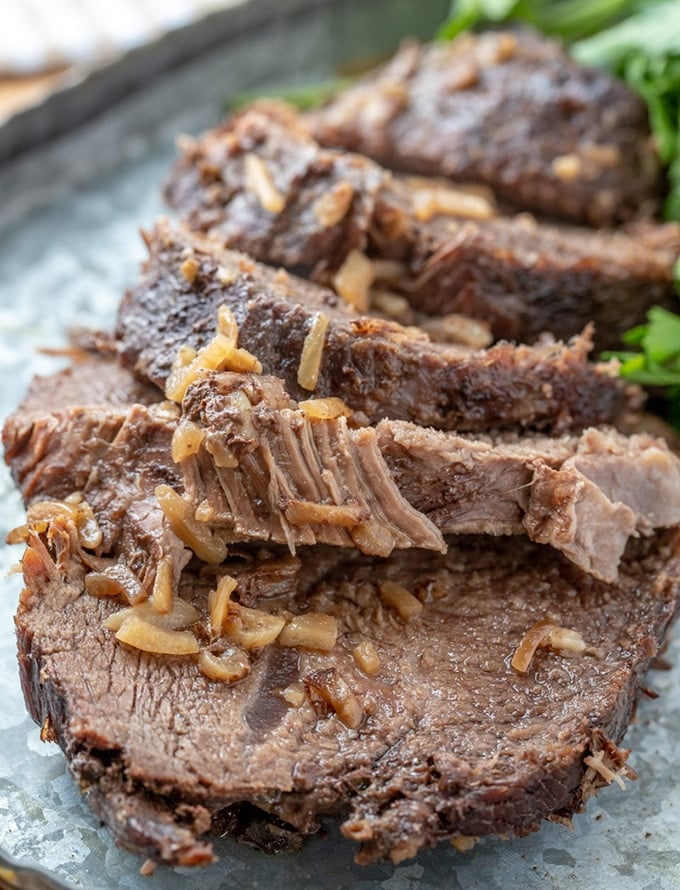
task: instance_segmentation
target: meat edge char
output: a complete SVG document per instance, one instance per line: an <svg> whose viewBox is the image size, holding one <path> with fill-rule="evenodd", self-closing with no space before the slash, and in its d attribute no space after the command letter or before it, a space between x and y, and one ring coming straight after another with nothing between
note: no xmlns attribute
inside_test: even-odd
<svg viewBox="0 0 680 890"><path fill-rule="evenodd" d="M438 180L415 180L394 176L364 156L322 147L310 138L301 120L288 107L261 102L227 120L184 150L166 186L166 200L188 227L255 257L324 284L347 278L345 263L356 250L372 259L402 262L402 273L386 283L411 305L396 318L406 324L420 317L463 313L487 324L494 338L534 342L544 331L564 340L580 332L588 322L594 322L597 349L618 347L621 333L641 321L649 307L656 303L671 307L674 297L671 241L680 252L680 229L638 224L630 235L625 230L596 232L582 227L538 222L527 213L516 217L500 215L488 199L475 196L480 205L467 215L460 202L471 197ZM250 187L246 160L260 160L278 189L284 209L276 213L267 210ZM318 211L318 204L343 194L343 188L353 199L328 219ZM443 191L448 210L442 214L437 195ZM429 330L437 331L434 317Z"/></svg>

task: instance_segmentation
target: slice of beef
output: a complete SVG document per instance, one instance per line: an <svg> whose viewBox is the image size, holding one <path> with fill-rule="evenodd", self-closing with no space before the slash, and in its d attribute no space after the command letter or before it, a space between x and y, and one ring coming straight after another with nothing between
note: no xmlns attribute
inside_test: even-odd
<svg viewBox="0 0 680 890"><path fill-rule="evenodd" d="M601 69L579 67L555 41L528 31L465 35L451 43L440 42L425 47L409 41L390 61L345 91L310 118L319 141L364 153L393 169L487 184L509 205L600 226L613 223L655 209L660 193L660 164L650 136L646 105L622 82Z"/></svg>
<svg viewBox="0 0 680 890"><path fill-rule="evenodd" d="M106 405L118 407L128 407L133 404L152 405L163 397L154 386L141 382L115 359L115 355L105 356L93 353L55 373L47 376L36 376L32 381L16 413L26 420L32 415L43 416L50 411L56 411L76 405Z"/></svg>
<svg viewBox="0 0 680 890"><path fill-rule="evenodd" d="M155 492L159 484L185 495L189 517L201 515L202 534L225 555L225 543L262 541L295 546L322 542L387 557L395 548L446 549L443 533L524 534L563 550L576 565L612 581L628 535L680 522L674 503L680 483L678 463L659 439L590 431L582 436L471 439L395 421L357 428L353 417L312 418L313 401L299 409L276 377L215 373L189 387L176 444L188 434L202 438L197 452L191 447L180 468L173 462L171 442L180 410L171 404L115 404L126 393L138 395L130 374L109 361L94 361L35 382L19 411L7 421L3 433L6 457L27 504L39 503L28 516L46 515L76 493L85 500L101 535L89 548L102 571L117 574L120 559L127 563L142 591L151 592L159 565L166 557L173 563L175 582L188 554L165 520ZM76 400L70 407L56 407L63 398ZM96 373L102 380L94 389L91 380Z"/></svg>
<svg viewBox="0 0 680 890"><path fill-rule="evenodd" d="M268 102L237 115L197 142L187 143L166 188L166 198L192 229L210 233L224 244L323 283L352 294L343 265L355 250L374 260L395 260L388 281L378 281L377 306L385 286L407 299L411 309L396 318L409 323L425 315L465 314L485 321L494 337L533 343L543 331L564 339L577 334L593 320L597 348L617 348L622 332L643 321L651 305L674 302L673 262L680 252L680 227L638 224L633 232L597 232L581 227L540 223L526 214L515 217L499 215L493 204L480 195L452 189L435 180L398 180L371 161L358 155L319 147L291 110ZM250 169L260 163L260 177L268 177L281 202L275 209ZM366 285L356 288L356 301L366 301ZM376 263L378 277L386 275Z"/></svg>
<svg viewBox="0 0 680 890"><path fill-rule="evenodd" d="M113 579L122 577L120 563L125 563L125 583L129 590L152 591L158 565L165 557L172 561L175 583L190 554L168 526L154 493L156 486L167 483L182 492L182 478L171 456L171 439L178 412L165 404L156 404L162 395L156 389L141 384L114 359L90 359L47 378L36 378L19 408L5 423L2 434L6 460L32 517L64 509L63 501L74 496L82 496L100 533L87 546L89 564Z"/></svg>
<svg viewBox="0 0 680 890"><path fill-rule="evenodd" d="M395 548L417 547L445 551L442 534L479 533L498 535L521 533L561 550L576 564L596 576L612 582L629 536L680 524L680 462L663 440L590 429L580 436L553 438L531 434L480 439L446 433L400 421L382 420L377 427L352 428L352 418L315 416L314 409L325 408L325 402L311 401L299 408L275 377L215 373L189 387L177 436L192 436L192 445L182 460L186 497L193 515L199 515L215 533L237 541L261 540L287 543L294 554L296 546L323 543L358 548L366 553L387 557Z"/></svg>
<svg viewBox="0 0 680 890"><path fill-rule="evenodd" d="M495 428L532 428L557 432L616 422L639 405L639 389L623 384L612 365L590 365L586 358L591 345L587 332L566 345L546 340L532 347L502 343L479 353L431 342L426 335L394 323L359 315L331 291L258 264L248 258L161 222L147 238L150 254L137 285L126 294L118 315L117 334L122 361L143 378L163 387L181 347L203 348L215 335L218 307L228 306L239 325L239 344L260 359L264 372L281 378L294 399L310 396L298 383L298 371L304 342L316 318L326 316L328 324L314 396L338 396L373 421L388 417L440 428L473 431Z"/></svg>
<svg viewBox="0 0 680 890"><path fill-rule="evenodd" d="M73 775L94 809L121 845L168 864L199 865L213 858L207 829L241 831L244 821L260 823L253 835L270 848L316 831L323 816L339 817L343 835L361 844L359 862L388 856L396 863L448 837L530 833L547 817L563 818L578 810L597 786L625 772L625 753L617 749L633 711L643 672L657 651L677 605L680 562L678 536L673 533L631 541L616 585L605 584L577 570L557 553L519 538L500 539L492 549L485 538L457 539L445 557L417 551L375 562L350 551L311 549L302 555L296 592L260 601L259 608L275 614L327 613L336 618L340 634L332 651L318 652L271 644L252 656L250 674L235 684L210 681L199 672L194 656L155 656L118 643L102 623L118 606L84 593L86 571L58 517L47 534L33 536L23 561L26 584L17 617L21 682L31 715L64 750ZM529 628L545 618L582 636L586 649L579 654L539 649L524 674L514 671L508 661ZM387 581L401 585L422 603L420 614L405 623L381 595ZM185 573L182 594L205 613L211 580ZM352 653L361 640L371 642L379 659L377 674L364 674ZM202 647L214 646L199 623L192 628ZM281 693L306 690L295 708ZM352 720L342 705L353 701Z"/></svg>
<svg viewBox="0 0 680 890"><path fill-rule="evenodd" d="M211 232L225 244L271 264L283 266L304 276L326 281L340 267L350 250L366 250L380 198L394 177L374 162L360 155L321 147L311 136L303 120L291 108L280 102L262 101L229 119L197 140L184 139L181 153L163 190L166 201L193 231ZM284 202L277 210L266 210L266 197L252 180L252 159L259 159L276 192Z"/></svg>
<svg viewBox="0 0 680 890"><path fill-rule="evenodd" d="M442 552L447 549L439 529L403 497L382 456L374 428L350 429L345 418L311 421L289 396L278 378L217 373L191 386L183 403L183 418L178 429L178 438L187 424L200 431L201 441L198 452L182 459L186 496L194 513L199 504L209 505L206 525L231 541L258 539L287 544L293 554L298 545L322 543L357 548L372 555L387 556L396 548L419 547Z"/></svg>

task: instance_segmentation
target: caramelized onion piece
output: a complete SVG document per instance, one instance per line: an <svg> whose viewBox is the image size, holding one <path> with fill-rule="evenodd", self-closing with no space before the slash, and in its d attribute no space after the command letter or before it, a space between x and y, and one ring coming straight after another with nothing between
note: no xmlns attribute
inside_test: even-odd
<svg viewBox="0 0 680 890"><path fill-rule="evenodd" d="M203 377L209 370L227 370L250 373L262 373L261 363L248 352L236 345L238 332L236 322L229 308L223 305L218 308L217 334L201 351L196 352L189 347L182 347L179 351L166 381L165 392L166 398L177 403L181 403L190 385Z"/></svg>
<svg viewBox="0 0 680 890"><path fill-rule="evenodd" d="M485 321L454 313L424 320L420 326L434 342L440 342L463 345L475 349L481 349L490 345L493 341L493 336L490 327Z"/></svg>
<svg viewBox="0 0 680 890"><path fill-rule="evenodd" d="M132 605L143 601L147 597L147 593L137 577L125 563L118 563L106 568L101 572L89 572L85 578L85 588L90 595L97 597L109 597L122 596Z"/></svg>
<svg viewBox="0 0 680 890"><path fill-rule="evenodd" d="M173 532L203 561L213 564L221 563L227 555L227 547L224 541L211 531L207 525L196 520L192 514L191 506L176 492L169 486L164 484L158 486L155 490L156 496Z"/></svg>
<svg viewBox="0 0 680 890"><path fill-rule="evenodd" d="M216 280L225 287L232 285L238 279L238 274L235 270L220 266L219 266L215 274Z"/></svg>
<svg viewBox="0 0 680 890"><path fill-rule="evenodd" d="M250 671L250 664L247 654L241 650L237 650L218 656L213 654L206 650L202 650L199 656L198 665L200 671L211 680L233 683L245 677Z"/></svg>
<svg viewBox="0 0 680 890"><path fill-rule="evenodd" d="M329 323L329 317L322 312L317 312L313 319L309 331L304 340L297 377L298 383L302 388L312 392L315 388L318 380L326 334Z"/></svg>
<svg viewBox="0 0 680 890"><path fill-rule="evenodd" d="M285 626L279 635L278 640L279 644L286 647L296 647L324 651L331 651L336 644L338 632L337 620L331 615L320 613L310 612L293 617Z"/></svg>
<svg viewBox="0 0 680 890"><path fill-rule="evenodd" d="M346 505L320 504L310 501L290 500L283 509L285 517L291 525L302 526L313 524L333 525L348 528L352 528L359 525L367 518L365 509L357 505Z"/></svg>
<svg viewBox="0 0 680 890"><path fill-rule="evenodd" d="M392 581L384 581L379 586L379 592L381 600L389 607L393 609L403 620L408 621L418 615L423 610L423 603L402 585Z"/></svg>
<svg viewBox="0 0 680 890"><path fill-rule="evenodd" d="M225 620L223 626L226 635L237 644L249 651L257 648L261 648L271 643L278 637L286 622L284 617L273 615L263 611L245 607L235 603L231 603L228 616Z"/></svg>
<svg viewBox="0 0 680 890"><path fill-rule="evenodd" d="M552 620L547 618L543 618L535 622L525 633L515 651L511 663L511 667L522 674L526 672L536 651L544 640L546 640L550 630L556 626Z"/></svg>
<svg viewBox="0 0 680 890"><path fill-rule="evenodd" d="M200 502L195 511L195 520L202 522L211 522L217 514L217 510L209 500L205 499Z"/></svg>
<svg viewBox="0 0 680 890"><path fill-rule="evenodd" d="M54 500L48 500L35 502L30 505L27 512L28 527L35 528L37 524L45 523L44 527L36 530L44 531L49 523L58 518L69 520L75 525L80 546L85 549L94 550L101 544L103 536L91 507L83 498L81 492L74 492L62 501Z"/></svg>
<svg viewBox="0 0 680 890"><path fill-rule="evenodd" d="M555 174L558 178L564 182L572 182L580 177L583 171L583 165L580 158L577 154L572 153L555 157L552 163L552 167Z"/></svg>
<svg viewBox="0 0 680 890"><path fill-rule="evenodd" d="M306 699L306 692L302 683L292 683L282 691L282 696L287 704L294 708L298 708L302 706Z"/></svg>
<svg viewBox="0 0 680 890"><path fill-rule="evenodd" d="M157 565L153 588L152 603L154 610L160 614L169 614L172 610L174 599L174 562L171 556L164 556L159 561Z"/></svg>
<svg viewBox="0 0 680 890"><path fill-rule="evenodd" d="M198 260L192 257L193 258L188 258L181 264L180 269L181 274L189 284L193 284L196 278L200 268L200 264Z"/></svg>
<svg viewBox="0 0 680 890"><path fill-rule="evenodd" d="M368 308L369 291L374 279L374 267L372 262L360 251L353 249L349 253L335 275L333 281L334 288L344 301L360 312L365 313Z"/></svg>
<svg viewBox="0 0 680 890"><path fill-rule="evenodd" d="M355 661L360 669L368 676L374 676L380 671L381 665L381 661L373 643L368 640L363 640L353 649L352 653Z"/></svg>
<svg viewBox="0 0 680 890"><path fill-rule="evenodd" d="M478 220L483 220L491 218L497 214L494 207L487 199L480 195L446 186L435 185L431 187L419 189L413 193L412 202L416 218L422 221L426 221L438 215L452 216Z"/></svg>
<svg viewBox="0 0 680 890"><path fill-rule="evenodd" d="M254 193L263 209L269 212L279 214L285 207L285 198L276 187L272 174L262 159L257 154L247 153L244 159L244 180L246 188Z"/></svg>
<svg viewBox="0 0 680 890"><path fill-rule="evenodd" d="M174 431L172 438L172 458L174 462L178 463L185 458L198 453L202 441L204 437L204 432L198 425L191 421L183 419Z"/></svg>
<svg viewBox="0 0 680 890"><path fill-rule="evenodd" d="M320 197L313 206L313 213L320 224L326 228L336 225L345 217L351 205L354 194L354 189L348 181L341 181Z"/></svg>
<svg viewBox="0 0 680 890"><path fill-rule="evenodd" d="M234 468L239 466L239 459L221 441L213 436L206 438L205 444L206 450L210 453L214 460L216 466L222 468Z"/></svg>
<svg viewBox="0 0 680 890"><path fill-rule="evenodd" d="M351 417L353 412L342 399L335 397L311 399L299 402L298 407L306 416L312 420L332 420L342 416L347 417Z"/></svg>
<svg viewBox="0 0 680 890"><path fill-rule="evenodd" d="M77 503L75 515L76 526L78 531L79 542L84 549L94 550L101 544L103 537L102 532L95 517L92 508L86 500L81 500Z"/></svg>
<svg viewBox="0 0 680 890"><path fill-rule="evenodd" d="M315 671L305 679L306 685L310 688L325 702L330 706L344 725L351 729L357 729L362 722L364 714L363 709L355 694L344 679L338 675L335 669Z"/></svg>
<svg viewBox="0 0 680 890"><path fill-rule="evenodd" d="M175 597L171 611L167 613L160 613L155 610L152 601L146 601L134 606L123 609L108 616L103 623L106 628L117 632L127 618L134 615L163 629L172 630L184 629L192 625L202 617L201 612L194 606L179 597Z"/></svg>
<svg viewBox="0 0 680 890"><path fill-rule="evenodd" d="M197 654L199 650L198 641L190 631L167 630L132 613L125 619L116 633L116 638L120 641L138 649L155 654L172 655L182 655Z"/></svg>
<svg viewBox="0 0 680 890"><path fill-rule="evenodd" d="M387 317L396 319L400 318L409 311L410 305L404 297L398 294L388 290L372 288L370 292L370 308L382 313Z"/></svg>
<svg viewBox="0 0 680 890"><path fill-rule="evenodd" d="M22 543L26 543L28 539L29 529L29 525L25 524L10 530L5 537L5 541L8 545L12 545Z"/></svg>
<svg viewBox="0 0 680 890"><path fill-rule="evenodd" d="M238 339L238 326L234 315L231 309L226 304L222 304L218 307L217 318L218 316L217 327L217 332L223 335L235 345Z"/></svg>
<svg viewBox="0 0 680 890"><path fill-rule="evenodd" d="M395 542L393 537L389 530L376 521L368 519L352 529L350 533L352 539L359 549L368 554L383 556L389 556L394 548Z"/></svg>
<svg viewBox="0 0 680 890"><path fill-rule="evenodd" d="M550 630L547 641L544 645L559 653L565 653L570 652L580 654L590 652L582 636L579 632L569 628L563 627L555 627Z"/></svg>
<svg viewBox="0 0 680 890"><path fill-rule="evenodd" d="M561 627L548 617L538 620L527 630L515 651L511 663L512 668L521 673L526 673L535 653L538 648L549 648L561 654L569 652L580 654L596 654L587 646L580 633L572 629Z"/></svg>
<svg viewBox="0 0 680 890"><path fill-rule="evenodd" d="M210 619L211 632L213 636L218 636L221 634L228 612L231 601L231 594L235 590L237 583L236 579L228 575L224 575L219 580L215 590L210 591L208 598L208 604Z"/></svg>

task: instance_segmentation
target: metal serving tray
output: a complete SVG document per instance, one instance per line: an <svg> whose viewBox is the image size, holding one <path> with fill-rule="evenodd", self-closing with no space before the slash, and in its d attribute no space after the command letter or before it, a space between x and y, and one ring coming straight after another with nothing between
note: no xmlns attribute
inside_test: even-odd
<svg viewBox="0 0 680 890"><path fill-rule="evenodd" d="M174 154L173 139L178 132L198 132L219 120L229 93L259 86L278 86L323 78L348 59L388 52L406 32L428 36L446 12L447 0L250 1L223 13L216 21L219 45L148 84L89 123L0 168L0 420L15 407L34 373L51 373L59 363L36 349L64 345L66 328L75 324L109 327L124 288L134 280L143 251L138 229L163 211L158 189ZM680 669L653 673L646 682L662 694L656 701L642 701L638 719L626 738L639 779L624 792L615 786L604 790L574 822L571 830L547 822L539 833L524 839L483 842L464 855L445 845L397 867L385 863L362 868L353 864L353 844L341 839L336 824L328 824L325 838L313 838L300 853L270 857L228 840L216 843L220 862L200 872L161 868L151 877L139 876L142 858L119 850L82 801L57 745L40 743L38 729L26 716L17 677L13 617L21 576L7 574L21 550L4 546L0 551L0 888L12 884L3 856L43 871L35 877L18 874L14 885L28 889L63 885L98 890L117 887L135 890L255 888L439 888L564 887L590 889L680 888L680 769ZM5 467L0 468L0 536L24 520L20 501ZM680 662L680 639L667 654L671 662ZM134 62L144 82L144 65L137 56ZM157 60L149 59L148 72L158 71Z"/></svg>

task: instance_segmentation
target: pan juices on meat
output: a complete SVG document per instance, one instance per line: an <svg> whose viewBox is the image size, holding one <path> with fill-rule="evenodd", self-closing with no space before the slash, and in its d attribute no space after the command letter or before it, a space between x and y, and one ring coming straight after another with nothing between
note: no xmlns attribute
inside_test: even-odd
<svg viewBox="0 0 680 890"><path fill-rule="evenodd" d="M567 820L601 786L636 776L619 745L633 712L643 676L676 613L680 578L680 462L661 439L625 433L641 409L641 393L617 377L615 365L588 362L594 317L600 343L637 321L650 303L670 299L677 230L639 222L635 230L588 232L581 226L627 220L655 202L658 168L650 162L638 99L610 78L578 69L552 44L535 36L497 34L462 40L453 48L406 48L385 68L305 121L278 107L250 109L184 150L166 192L192 232L161 220L145 237L150 257L121 303L114 336L102 335L88 361L37 381L3 430L5 454L27 506L27 524L11 536L26 543L17 625L20 673L28 709L47 739L58 740L89 803L120 845L169 865L202 865L215 858L210 833L228 833L270 851L295 848L329 816L358 847L357 861L402 860L445 839L466 850L482 835L526 835L545 818ZM359 150L398 170L486 183L499 195L404 176L342 149ZM499 212L509 205L570 219L558 225ZM453 170L445 149L456 133L468 149ZM471 132L467 101L486 111ZM606 154L598 106L608 100ZM503 114L523 123L518 133L502 129ZM540 75L551 88L539 94L531 87ZM498 145L488 144L490 131L507 134ZM321 148L311 133L342 148ZM524 167L504 164L512 151Z"/></svg>

